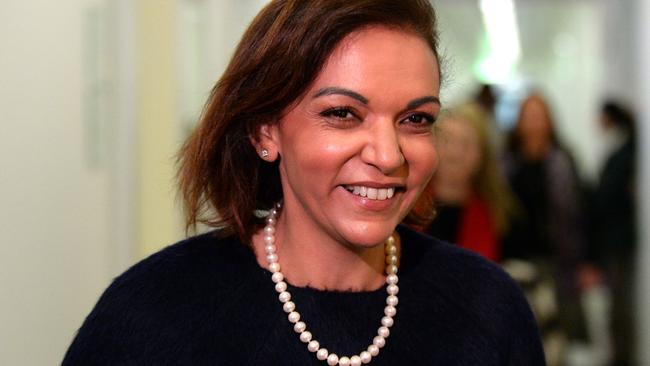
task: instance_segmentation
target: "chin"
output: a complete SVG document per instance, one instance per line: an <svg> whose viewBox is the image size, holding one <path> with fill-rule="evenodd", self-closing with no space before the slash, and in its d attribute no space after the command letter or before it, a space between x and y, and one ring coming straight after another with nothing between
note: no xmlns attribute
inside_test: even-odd
<svg viewBox="0 0 650 366"><path fill-rule="evenodd" d="M393 233L396 226L391 223L382 222L384 223L380 223L366 224L367 225L360 224L354 228L348 228L343 236L346 241L355 247L362 249L365 248L373 248L384 243L387 238Z"/></svg>

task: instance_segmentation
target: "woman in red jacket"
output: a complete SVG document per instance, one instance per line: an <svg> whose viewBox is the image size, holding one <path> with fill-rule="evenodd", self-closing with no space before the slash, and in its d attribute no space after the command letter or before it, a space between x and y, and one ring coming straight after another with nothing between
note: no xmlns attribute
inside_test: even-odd
<svg viewBox="0 0 650 366"><path fill-rule="evenodd" d="M433 200L436 208L436 219L423 226L423 231L476 252L494 261L500 261L500 239L507 229L509 218L514 207L512 196L498 167L490 137L490 123L484 110L478 104L466 104L456 108L440 122L438 133L438 145L440 156L440 165L428 187L428 194L422 195L421 200Z"/></svg>

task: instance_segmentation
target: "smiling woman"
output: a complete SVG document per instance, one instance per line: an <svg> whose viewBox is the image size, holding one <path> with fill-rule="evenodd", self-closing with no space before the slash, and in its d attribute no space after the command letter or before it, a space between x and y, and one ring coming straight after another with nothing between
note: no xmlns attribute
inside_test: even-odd
<svg viewBox="0 0 650 366"><path fill-rule="evenodd" d="M477 256L400 226L435 171L438 162L433 125L440 110L440 77L434 12L427 1L411 0L288 0L271 2L249 26L227 70L213 90L202 119L179 154L179 188L187 209L188 228L200 222L216 227L214 231L182 241L142 261L114 281L85 322L65 358L64 364L101 364L336 365L346 366L372 363L378 365L539 365L544 363L534 319L518 287L502 271Z"/></svg>

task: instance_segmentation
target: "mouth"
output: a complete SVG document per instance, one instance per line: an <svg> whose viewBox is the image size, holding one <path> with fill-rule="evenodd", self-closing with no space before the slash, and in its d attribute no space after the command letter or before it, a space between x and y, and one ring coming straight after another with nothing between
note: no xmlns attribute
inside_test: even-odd
<svg viewBox="0 0 650 366"><path fill-rule="evenodd" d="M378 188L359 185L345 185L344 188L352 194L358 196L371 200L375 200L380 201L387 200L393 197L396 192L403 188L398 187Z"/></svg>

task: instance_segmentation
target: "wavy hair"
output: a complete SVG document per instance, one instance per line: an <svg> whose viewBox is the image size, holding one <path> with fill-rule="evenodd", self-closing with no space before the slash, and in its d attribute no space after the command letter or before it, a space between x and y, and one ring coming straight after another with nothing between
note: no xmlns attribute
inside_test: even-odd
<svg viewBox="0 0 650 366"><path fill-rule="evenodd" d="M423 38L438 58L438 45L435 14L429 0L277 0L269 3L255 18L243 36L224 74L214 87L204 108L199 124L183 145L178 155L178 186L185 213L186 229L195 229L198 223L222 228L224 233L235 233L247 243L260 222L254 211L268 209L282 197L278 164L262 162L258 157L250 141L261 125L277 123L289 106L301 97L318 75L328 57L343 38L351 33L370 26L385 26L410 32Z"/></svg>

